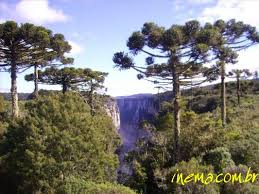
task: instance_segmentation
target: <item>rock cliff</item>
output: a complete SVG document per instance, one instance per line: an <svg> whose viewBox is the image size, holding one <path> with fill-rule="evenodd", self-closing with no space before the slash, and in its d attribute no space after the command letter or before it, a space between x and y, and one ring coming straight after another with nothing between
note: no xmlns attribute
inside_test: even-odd
<svg viewBox="0 0 259 194"><path fill-rule="evenodd" d="M134 149L135 145L139 138L143 137L148 135L148 132L143 129L141 129L139 125L142 120L148 120L152 119L157 112L157 106L155 102L154 96L149 94L139 94L141 95L125 96L116 98L119 110L120 116L120 124L119 133L121 137L123 144L120 150L119 158L121 165L119 170L125 173L130 173L130 169L125 166L123 160L126 153Z"/></svg>
<svg viewBox="0 0 259 194"><path fill-rule="evenodd" d="M123 141L124 148L128 151L129 150L134 148L134 145L138 139L144 135L146 135L145 131L139 127L140 122L144 120L149 120L153 118L157 111L157 108L155 104L154 96L152 95L144 94L146 95L135 95L131 96L117 97L117 104L119 108L120 116L120 123L121 123L120 127L119 132Z"/></svg>
<svg viewBox="0 0 259 194"><path fill-rule="evenodd" d="M112 119L114 125L117 131L119 131L120 125L120 115L119 108L115 99L109 99L107 103L106 101L105 107L104 107L106 112Z"/></svg>

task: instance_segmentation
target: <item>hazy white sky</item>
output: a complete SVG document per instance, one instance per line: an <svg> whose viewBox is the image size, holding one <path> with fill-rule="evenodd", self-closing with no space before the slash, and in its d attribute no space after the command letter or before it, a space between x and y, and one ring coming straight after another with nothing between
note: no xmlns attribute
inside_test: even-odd
<svg viewBox="0 0 259 194"><path fill-rule="evenodd" d="M48 27L56 33L63 33L73 48L71 54L75 59L74 67L88 67L97 70L104 71L109 73L106 83L109 95L116 96L129 95L131 94L156 92L153 85L148 82L137 80L135 71L119 71L113 68L114 65L112 61L113 54L118 51L126 50L126 41L132 32L140 29L145 22L152 21L162 26L168 27L177 23L183 23L191 19L197 19L203 22L212 22L220 18L225 20L235 18L255 26L259 29L259 21L256 16L258 15L259 1L255 0L140 0L129 0L127 1L117 0L26 0L0 0L0 23L9 20L15 20L19 22L29 22ZM248 68L252 70L259 70L259 64L257 58L259 51L259 46L256 46L241 52L238 65L229 65L228 68ZM33 92L33 83L24 82L24 74L20 74L18 78L18 92ZM10 77L9 73L0 73L0 91L10 91ZM26 74L31 72L33 70L28 70ZM40 88L47 88L41 85Z"/></svg>

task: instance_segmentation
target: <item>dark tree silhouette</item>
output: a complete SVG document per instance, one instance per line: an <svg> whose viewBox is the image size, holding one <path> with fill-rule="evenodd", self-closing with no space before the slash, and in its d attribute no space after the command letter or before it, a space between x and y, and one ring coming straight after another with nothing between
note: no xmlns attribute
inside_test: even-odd
<svg viewBox="0 0 259 194"><path fill-rule="evenodd" d="M63 57L64 52L71 50L69 45L63 38L62 42L56 37L61 35L54 35L52 39L51 31L43 27L27 23L19 25L13 21L7 21L7 22L0 24L0 70L12 73L11 74L11 85L12 107L12 115L14 119L19 116L18 96L17 89L17 73L23 72L38 63L44 64L53 59L59 59L59 57Z"/></svg>
<svg viewBox="0 0 259 194"><path fill-rule="evenodd" d="M130 68L135 70L140 73L136 76L140 79L145 79L162 86L172 88L173 95L174 119L174 159L177 163L180 159L180 147L179 143L180 133L180 113L181 109L180 104L181 97L180 86L197 85L214 78L216 68L207 68L202 65L214 59L209 55L212 48L218 48L222 41L221 33L215 28L209 28L206 26L202 27L198 21L191 21L183 25L174 25L168 29L160 27L153 23L145 23L141 31L134 32L128 39L127 46L133 56L140 54L144 54L146 58L145 66L135 64L130 54L122 52L115 53L113 59L115 66L121 70L130 69Z"/></svg>
<svg viewBox="0 0 259 194"><path fill-rule="evenodd" d="M105 80L105 78L108 74L104 72L96 71L92 70L88 68L83 69L81 68L66 67L61 69L59 69L55 67L49 67L51 68L47 68L43 71L39 71L38 76L38 81L40 84L57 85L61 85L62 87L62 92L65 93L69 90L71 90L79 92L83 97L87 99L87 103L88 103L91 109L91 114L94 115L94 94L99 90L104 88L103 84ZM29 74L24 77L28 81L32 81L36 78L34 78L35 74Z"/></svg>
<svg viewBox="0 0 259 194"><path fill-rule="evenodd" d="M222 42L220 46L214 50L218 61L217 65L219 69L220 73L221 81L221 117L223 128L226 124L226 88L225 90L226 65L229 63L236 64L238 55L237 52L252 46L259 42L259 36L256 28L248 24L244 24L243 22L232 19L226 22L222 20L217 20L212 27L212 25L208 25L209 28L217 28L220 32L222 38Z"/></svg>
<svg viewBox="0 0 259 194"><path fill-rule="evenodd" d="M252 76L252 73L247 69L234 69L230 71L227 76L231 78L235 78L236 80L236 87L237 101L240 106L241 87L241 85L240 80L242 79L246 79L251 76Z"/></svg>

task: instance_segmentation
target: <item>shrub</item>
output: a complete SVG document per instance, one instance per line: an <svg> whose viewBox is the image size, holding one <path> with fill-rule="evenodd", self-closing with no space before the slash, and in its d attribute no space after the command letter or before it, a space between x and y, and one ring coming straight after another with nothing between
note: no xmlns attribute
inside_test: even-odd
<svg viewBox="0 0 259 194"><path fill-rule="evenodd" d="M119 138L113 126L111 119L100 111L95 117L91 117L89 108L84 102L82 98L74 94L58 95L52 94L47 96L43 96L34 101L30 101L25 104L26 112L25 117L12 123L8 128L0 145L1 163L1 168L6 170L16 183L17 188L19 193L32 193L36 192L45 193L52 193L61 180L61 183L67 176L77 176L88 180L97 181L113 181L116 177L116 169L118 165L118 158L114 153L119 143Z"/></svg>
<svg viewBox="0 0 259 194"><path fill-rule="evenodd" d="M128 188L117 184L107 183L102 183L98 184L90 181L84 181L84 180L72 177L67 179L59 186L59 187L56 192L56 194L136 194L136 193Z"/></svg>
<svg viewBox="0 0 259 194"><path fill-rule="evenodd" d="M196 194L219 194L219 185L212 183L205 185L199 182L190 182L184 185L180 185L175 183L175 180L174 183L167 183L171 186L168 187L168 193L191 194L195 193ZM199 162L194 158L193 158L188 162L182 161L172 168L171 167L169 175L167 179L167 180L171 180L174 174L177 173L182 173L185 177L190 174L194 173L194 174L198 173L202 173L206 174L214 172L212 167L210 166L206 166L199 164Z"/></svg>
<svg viewBox="0 0 259 194"><path fill-rule="evenodd" d="M231 154L230 154L228 149L224 147L218 147L212 150L211 150L203 156L203 160L205 161L206 165L211 165L213 166L216 173L218 173L222 172L224 168L234 165L234 163L232 159L231 158Z"/></svg>
<svg viewBox="0 0 259 194"><path fill-rule="evenodd" d="M245 183L239 184L241 183L237 183L231 184L233 183L227 183L229 184L224 184L222 185L221 194L259 194L259 185L254 185L257 183ZM237 173L241 173L244 178L248 169L246 166L243 165L235 166L236 165L225 168L223 171L224 173L228 173L232 174Z"/></svg>

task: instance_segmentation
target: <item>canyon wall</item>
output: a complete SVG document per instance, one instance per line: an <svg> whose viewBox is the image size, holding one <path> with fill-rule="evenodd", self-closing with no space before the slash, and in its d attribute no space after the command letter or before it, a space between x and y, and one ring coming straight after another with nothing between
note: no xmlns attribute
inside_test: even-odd
<svg viewBox="0 0 259 194"><path fill-rule="evenodd" d="M119 110L120 116L120 124L119 133L121 137L123 145L121 147L119 151L120 167L119 171L126 173L130 173L130 169L124 164L124 158L126 153L134 149L135 145L139 138L146 136L148 136L148 132L140 127L140 122L144 120L149 120L153 119L155 114L156 114L158 109L156 104L154 95L146 94L139 94L141 95L125 96L116 98Z"/></svg>

